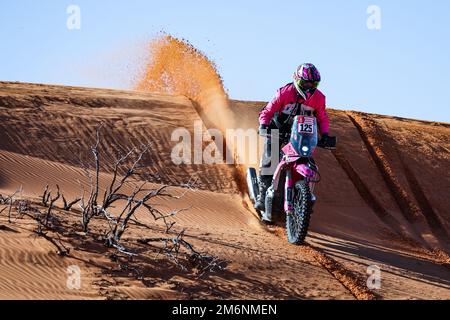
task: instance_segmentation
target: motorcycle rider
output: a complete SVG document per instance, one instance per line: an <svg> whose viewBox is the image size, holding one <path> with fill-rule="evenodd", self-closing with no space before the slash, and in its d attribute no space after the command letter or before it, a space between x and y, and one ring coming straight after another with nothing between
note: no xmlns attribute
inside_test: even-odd
<svg viewBox="0 0 450 320"><path fill-rule="evenodd" d="M271 167L271 147L272 138L270 134L270 129L279 129L281 133L290 131L292 123L293 117L300 114L312 115L316 116L321 136L318 146L326 147L330 145L332 138L328 136L329 130L329 119L326 110L326 96L317 88L321 80L320 74L317 68L311 63L304 63L298 67L293 76L294 81L279 89L271 102L260 112L259 119L259 134L265 138L264 143L264 148L259 170L259 195L256 200L255 204L255 208L262 211L265 211L265 202L266 192L272 182L273 172L268 172Z"/></svg>

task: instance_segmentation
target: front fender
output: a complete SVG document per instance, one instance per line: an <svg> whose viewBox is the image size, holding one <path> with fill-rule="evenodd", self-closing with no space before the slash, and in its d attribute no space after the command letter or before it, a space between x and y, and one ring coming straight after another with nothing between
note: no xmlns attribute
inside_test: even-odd
<svg viewBox="0 0 450 320"><path fill-rule="evenodd" d="M294 170L300 175L306 178L314 178L315 174L315 171L310 168L309 167L307 164L303 164L298 163L294 164Z"/></svg>

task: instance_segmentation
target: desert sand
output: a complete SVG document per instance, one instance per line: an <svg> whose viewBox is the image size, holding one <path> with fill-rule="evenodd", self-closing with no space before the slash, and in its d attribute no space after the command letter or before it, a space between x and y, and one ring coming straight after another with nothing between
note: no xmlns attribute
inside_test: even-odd
<svg viewBox="0 0 450 320"><path fill-rule="evenodd" d="M8 222L8 208L0 216L0 299L450 299L450 210L450 124L429 122L348 111L329 110L333 133L339 137L339 148L332 152L319 149L317 160L323 178L317 189L318 202L314 212L309 235L304 246L294 246L287 243L282 222L270 227L262 224L249 204L235 167L227 164L174 165L169 157L176 142L170 140L174 128L184 127L192 131L191 122L202 121L206 129L210 126L191 99L177 95L22 83L0 82L0 194L7 196L20 189L15 198L27 200L39 210L45 211L40 199L47 184L54 191L57 184L67 199L74 199L88 183L83 165L87 162L99 122L103 122L101 143L102 157L100 184L103 188L111 181L115 156L131 147L149 143L150 149L142 161L148 175L138 178L149 182L152 187L167 185L169 192L179 198L155 198L154 205L164 210L187 209L170 218L176 223L172 232L185 231L185 237L196 249L218 257L224 267L199 276L196 267L180 268L157 250L130 259L80 231L79 210L76 205L71 211L62 210L62 201L57 201L55 211L59 230L47 234L71 250L64 258L58 255L54 244L36 233L36 223L28 216L20 215L15 205ZM142 209L135 214L138 222L131 225L124 236L124 243L137 249L137 240L164 235L164 225L155 221ZM258 114L264 102L229 101L229 106L239 128L256 128ZM366 287L367 266L377 265L381 271L381 288L370 290ZM81 271L81 286L75 289L69 287L67 267L76 265Z"/></svg>

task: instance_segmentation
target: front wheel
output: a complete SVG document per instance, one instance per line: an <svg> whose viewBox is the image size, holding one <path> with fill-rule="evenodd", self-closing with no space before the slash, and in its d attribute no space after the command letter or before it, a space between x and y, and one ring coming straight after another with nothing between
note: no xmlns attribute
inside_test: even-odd
<svg viewBox="0 0 450 320"><path fill-rule="evenodd" d="M302 243L306 237L312 212L312 207L311 192L308 183L305 181L296 184L295 188L294 201L294 210L292 213L288 213L286 219L286 228L288 240L290 243L298 245Z"/></svg>

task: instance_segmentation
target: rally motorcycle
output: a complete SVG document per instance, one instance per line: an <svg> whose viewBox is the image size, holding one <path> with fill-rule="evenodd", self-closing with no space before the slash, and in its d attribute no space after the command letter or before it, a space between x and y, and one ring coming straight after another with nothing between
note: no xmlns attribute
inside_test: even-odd
<svg viewBox="0 0 450 320"><path fill-rule="evenodd" d="M336 145L336 137L331 137L326 145L318 145L318 129L316 117L311 115L298 115L293 118L290 133L278 133L281 146L280 161L276 168L271 185L267 190L265 201L265 211L257 210L262 221L266 223L272 223L274 214L286 214L286 230L288 241L293 244L301 244L306 237L316 198L314 191L315 184L321 180L318 167L312 157L316 148L334 149ZM254 204L259 194L258 179L255 168L248 168L247 173L247 181L250 198ZM272 132L272 140L274 135Z"/></svg>

